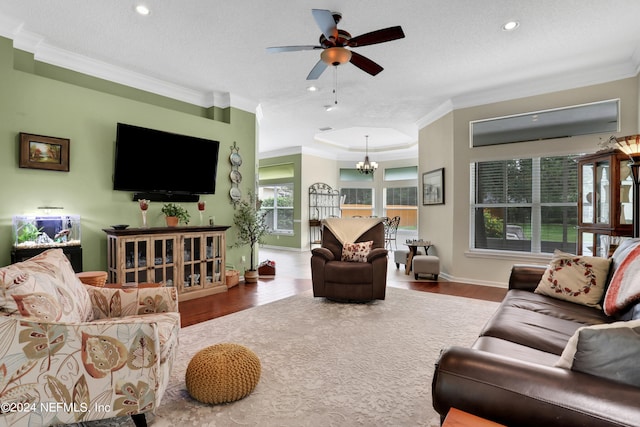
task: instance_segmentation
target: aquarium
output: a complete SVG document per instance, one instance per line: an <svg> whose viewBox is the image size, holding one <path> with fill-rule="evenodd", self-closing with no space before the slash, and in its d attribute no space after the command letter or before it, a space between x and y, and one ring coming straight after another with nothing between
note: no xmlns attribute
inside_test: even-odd
<svg viewBox="0 0 640 427"><path fill-rule="evenodd" d="M13 219L12 229L13 235L14 248L43 248L73 246L81 246L80 215L15 215Z"/></svg>

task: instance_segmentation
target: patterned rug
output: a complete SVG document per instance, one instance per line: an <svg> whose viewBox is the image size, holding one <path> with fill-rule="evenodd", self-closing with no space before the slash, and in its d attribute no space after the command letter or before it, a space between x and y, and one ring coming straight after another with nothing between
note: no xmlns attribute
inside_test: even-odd
<svg viewBox="0 0 640 427"><path fill-rule="evenodd" d="M179 351L168 390L156 414L148 414L147 419L153 427L209 426L439 426L439 417L431 405L431 382L434 365L442 348L452 345L470 345L496 308L496 303L388 287L386 300L363 304L344 304L313 297L309 292L181 329ZM192 356L203 347L224 342L242 344L257 354L261 361L262 375L253 393L239 401L222 405L206 405L193 400L186 391L184 379L186 368ZM86 423L90 426L134 425L129 419L114 419L109 421Z"/></svg>

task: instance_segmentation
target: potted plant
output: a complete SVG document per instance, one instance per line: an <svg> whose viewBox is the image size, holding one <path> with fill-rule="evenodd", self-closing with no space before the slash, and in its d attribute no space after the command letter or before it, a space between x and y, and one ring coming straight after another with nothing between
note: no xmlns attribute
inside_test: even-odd
<svg viewBox="0 0 640 427"><path fill-rule="evenodd" d="M190 215L187 210L178 204L172 203L165 203L160 211L165 215L166 222L168 227L173 227L177 226L179 222L184 222L182 223L188 224L190 219Z"/></svg>
<svg viewBox="0 0 640 427"><path fill-rule="evenodd" d="M236 212L234 213L233 222L238 228L238 232L236 241L232 247L239 247L245 245L250 245L250 266L249 270L245 271L245 282L252 283L257 282L258 276L254 256L254 251L256 243L263 243L263 237L270 232L266 219L267 211L260 211L260 203L256 196L250 192L248 198L242 200L238 203Z"/></svg>

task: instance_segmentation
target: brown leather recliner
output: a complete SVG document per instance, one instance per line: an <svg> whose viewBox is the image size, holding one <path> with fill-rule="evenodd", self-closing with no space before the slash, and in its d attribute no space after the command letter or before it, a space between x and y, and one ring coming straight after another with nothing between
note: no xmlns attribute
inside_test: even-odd
<svg viewBox="0 0 640 427"><path fill-rule="evenodd" d="M341 261L342 251L343 246L328 227L323 227L322 240L322 247L313 249L311 260L312 279L314 296L340 301L352 301L357 302L378 299L385 300L387 268L388 261L387 256L388 252L385 248L385 241L384 224L380 222L357 238L356 242L373 241L373 247L367 258L367 262L351 262Z"/></svg>

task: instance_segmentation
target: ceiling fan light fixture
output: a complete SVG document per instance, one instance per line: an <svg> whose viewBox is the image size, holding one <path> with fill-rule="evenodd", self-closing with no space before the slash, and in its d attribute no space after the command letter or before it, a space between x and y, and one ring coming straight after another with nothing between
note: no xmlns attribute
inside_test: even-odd
<svg viewBox="0 0 640 427"><path fill-rule="evenodd" d="M321 54L321 60L327 64L337 66L349 62L351 59L352 54L351 51L343 47L331 47L323 50Z"/></svg>

